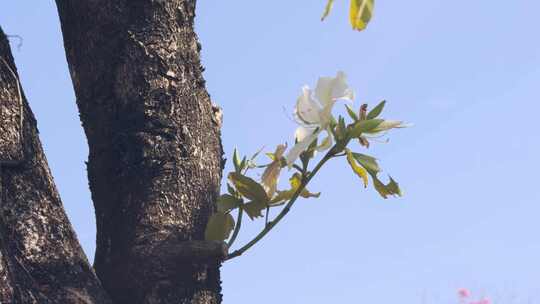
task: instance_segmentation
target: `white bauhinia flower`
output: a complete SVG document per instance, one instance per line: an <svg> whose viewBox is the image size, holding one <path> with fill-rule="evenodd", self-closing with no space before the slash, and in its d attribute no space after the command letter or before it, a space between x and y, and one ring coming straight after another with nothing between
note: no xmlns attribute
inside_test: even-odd
<svg viewBox="0 0 540 304"><path fill-rule="evenodd" d="M291 167L301 153L305 151L318 137L321 132L325 131L328 134L317 148L318 152L332 147L333 141L330 129L330 125L333 120L332 111L335 102L340 99L350 100L354 100L354 94L347 84L345 73L340 71L335 77L319 77L314 93L308 86L304 86L295 106L295 116L299 125L300 125L295 132L296 144L286 155L287 164Z"/></svg>

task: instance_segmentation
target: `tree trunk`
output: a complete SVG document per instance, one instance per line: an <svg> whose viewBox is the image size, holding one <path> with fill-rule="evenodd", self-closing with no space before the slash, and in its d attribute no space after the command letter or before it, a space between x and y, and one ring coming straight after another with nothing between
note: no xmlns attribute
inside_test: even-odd
<svg viewBox="0 0 540 304"><path fill-rule="evenodd" d="M7 39L0 28L0 303L111 303L88 262L65 213L46 161L39 139L35 119L22 93Z"/></svg>
<svg viewBox="0 0 540 304"><path fill-rule="evenodd" d="M203 243L205 224L214 210L222 172L222 152L219 130L220 119L217 107L213 107L205 88L199 54L200 46L194 30L195 0L57 0L68 63L76 94L80 115L89 145L88 176L97 219L97 246L94 266L98 276L115 303L221 303L219 268L224 249L221 243Z"/></svg>
<svg viewBox="0 0 540 304"><path fill-rule="evenodd" d="M193 29L196 0L57 0L68 61L82 121L89 145L88 175L97 218L97 248L95 262L96 275L89 265L63 209L40 144L35 120L22 94L6 37L0 29L0 213L0 303L111 303L107 292L115 303L179 303L208 304L221 302L219 266L227 250L222 242L204 242L204 227L215 207L223 163L219 130L221 121L220 109L213 106L206 91L199 56L200 47Z"/></svg>

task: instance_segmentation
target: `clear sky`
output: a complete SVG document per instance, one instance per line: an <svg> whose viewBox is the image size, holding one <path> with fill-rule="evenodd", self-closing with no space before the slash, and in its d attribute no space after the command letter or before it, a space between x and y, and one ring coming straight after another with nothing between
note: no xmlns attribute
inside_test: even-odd
<svg viewBox="0 0 540 304"><path fill-rule="evenodd" d="M391 133L389 144L375 144L368 152L378 157L383 168L400 182L404 198L383 200L371 189L365 190L344 162L330 163L309 187L322 193L321 199L300 201L278 227L249 253L222 266L224 303L457 303L455 292L458 287L470 287L477 295L487 295L501 304L540 303L540 193L538 182L540 143L538 120L540 109L540 25L538 1L519 0L496 3L487 0L465 1L377 1L373 21L365 32L352 32L346 18L347 2L337 0L332 14L323 24L319 20L325 0L234 1L199 1L196 25L203 47L202 56L208 88L213 100L224 108L223 140L228 156L236 145L242 152L251 154L264 145L270 148L292 137L295 126L290 115L302 84L314 85L320 75L334 75L338 69L346 71L360 102L376 103L382 99L388 100L385 117L413 121L415 127ZM53 1L5 1L0 6L0 23L6 32L24 37L24 45L14 53L24 89L37 119L46 153L67 212L90 259L93 257L95 228L84 162L87 157L87 146L79 120L65 58L57 14ZM262 227L258 223L246 226L238 242L246 241Z"/></svg>

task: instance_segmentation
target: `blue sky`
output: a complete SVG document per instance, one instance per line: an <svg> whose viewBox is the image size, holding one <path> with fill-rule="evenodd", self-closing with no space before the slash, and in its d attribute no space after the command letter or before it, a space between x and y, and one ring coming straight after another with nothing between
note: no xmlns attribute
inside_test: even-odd
<svg viewBox="0 0 540 304"><path fill-rule="evenodd" d="M520 0L494 5L493 1L482 0L463 2L434 0L377 2L374 19L365 32L352 32L346 20L347 1L337 0L332 15L322 24L319 19L324 6L324 0L274 1L266 3L247 1L198 1L197 29L203 46L202 56L209 93L224 110L223 140L228 156L235 146L249 155L264 145L270 148L291 138L296 124L289 119L302 84L314 85L318 77L345 70L361 104L388 100L385 117L413 121L415 127L391 133L389 144L375 144L368 152L378 157L383 168L400 182L404 198L383 200L371 189L365 190L344 162L331 162L313 182L310 190L323 192L320 199L300 201L274 231L247 254L223 265L223 303L456 303L455 290L466 286L479 295L487 295L501 304L540 303L540 221L540 194L538 181L540 147L537 122L540 105L540 41L538 37L540 2ZM0 23L6 32L24 37L24 45L14 53L24 89L37 119L46 153L66 209L88 256L93 258L95 228L84 163L88 150L78 117L72 87L66 65L58 19L53 1L10 1L1 5ZM246 241L262 227L258 222L246 226L238 242Z"/></svg>

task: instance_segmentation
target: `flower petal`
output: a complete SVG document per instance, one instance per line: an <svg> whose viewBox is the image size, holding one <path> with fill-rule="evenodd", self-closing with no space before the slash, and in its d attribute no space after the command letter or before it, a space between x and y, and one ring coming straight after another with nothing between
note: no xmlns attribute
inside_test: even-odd
<svg viewBox="0 0 540 304"><path fill-rule="evenodd" d="M315 91L315 96L321 103L325 107L333 102L338 99L343 99L354 100L354 92L349 87L346 80L346 76L344 72L339 71L335 78L329 77L320 77L317 83Z"/></svg>
<svg viewBox="0 0 540 304"><path fill-rule="evenodd" d="M375 128L368 133L376 133L389 130L395 128L403 128L412 126L409 124L407 124L402 121L390 120L385 120L381 123Z"/></svg>
<svg viewBox="0 0 540 304"><path fill-rule="evenodd" d="M303 141L305 138L313 133L315 129L302 126L300 126L296 129L295 134L295 138L297 142Z"/></svg>
<svg viewBox="0 0 540 304"><path fill-rule="evenodd" d="M300 141L290 150L289 151L285 157L288 167L291 168L293 164L298 158L302 152L309 148L310 144L315 140L316 140L318 135L321 132L319 131L316 132L311 134L307 136L301 141Z"/></svg>
<svg viewBox="0 0 540 304"><path fill-rule="evenodd" d="M318 124L320 120L319 112L321 111L321 107L312 97L311 91L308 86L303 86L301 95L298 97L297 102L295 109L295 115L300 121L302 123L310 125L311 124Z"/></svg>

